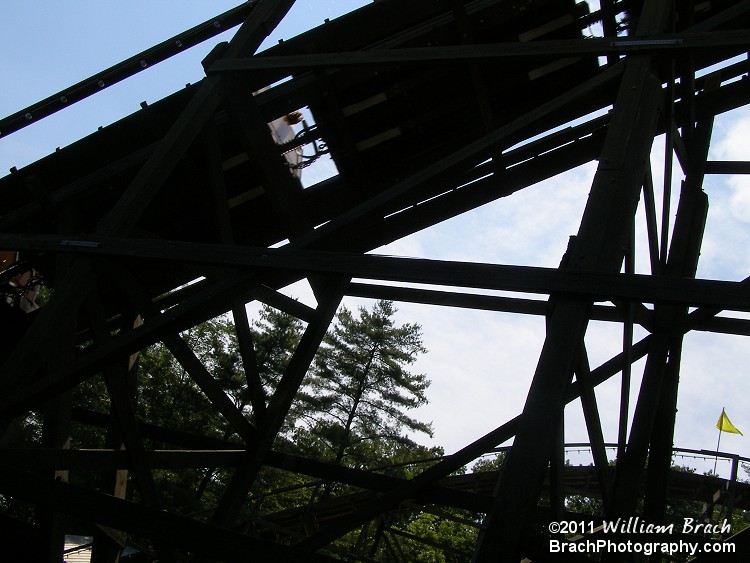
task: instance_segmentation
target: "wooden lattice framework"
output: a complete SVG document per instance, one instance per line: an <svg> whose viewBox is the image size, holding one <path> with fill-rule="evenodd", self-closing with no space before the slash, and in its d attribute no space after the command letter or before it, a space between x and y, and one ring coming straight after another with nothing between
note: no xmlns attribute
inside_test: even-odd
<svg viewBox="0 0 750 563"><path fill-rule="evenodd" d="M48 561L60 559L61 513L152 539L162 560L174 560L176 549L222 560L328 561L336 555L327 548L339 537L404 505L459 507L486 514L474 557L478 562L547 558L538 524L562 514L565 480L561 465L561 419L566 403L581 398L595 462L595 481L608 518L636 514L659 523L666 507L682 336L695 329L748 335L748 321L716 314L750 309L746 283L694 279L709 200L701 187L706 173L747 173L748 162L707 162L714 116L750 103L746 58L696 79L696 71L748 52L750 5L747 1L604 1L594 14L571 0L381 0L255 56L256 49L292 6L294 0L256 0L231 13L242 24L233 39L215 49L204 61L206 79L0 180L0 247L20 252L21 261L0 274L6 286L33 267L54 290L50 302L37 311L23 314L12 299L4 310L1 417L6 445L13 419L36 410L45 418L44 449L23 451L4 449L0 465L0 493L36 505L38 545ZM412 479L404 480L278 453L271 447L310 363L344 295L390 299L546 316L546 338L523 412ZM580 225L558 269L392 258L366 252L594 159L599 163ZM242 345L249 386L255 390L251 416L235 407L180 336L180 331L219 314L232 311L241 343L250 333L244 304L254 300L267 302L306 321L305 333L275 394L266 398L253 376L251 347ZM243 441L245 447L142 424L135 418L129 385L133 354L158 340L165 344ZM274 541L238 532L236 518L261 467L275 466L366 490L351 510L331 510L294 543ZM234 477L209 524L160 511L152 468L235 467ZM309 135L326 143L340 174L304 190L270 135L266 124L306 105L318 124ZM628 437L623 432L615 471L608 464L593 388L646 357L642 385ZM649 157L654 137L664 133L685 174L669 246L668 228L659 236ZM622 323L628 333L636 323L650 333L599 367L590 368L582 338L591 319ZM139 503L65 484L61 472L84 466L131 472ZM515 439L500 479L478 492L442 480L510 437ZM88 452L65 449L70 421L118 429L124 449ZM101 372L112 403L112 416L71 408L71 388ZM651 275L634 275L628 247L640 195L646 206ZM2 136L88 94L86 83L1 121ZM547 302L384 285L384 281L543 294ZM313 308L285 298L277 289L306 277L319 304ZM157 436L184 451L147 451L142 439ZM601 20L605 37L584 39L580 29ZM119 81L145 54L107 72ZM539 510L536 504L549 477L550 508ZM169 55L172 42L150 52L154 62ZM115 554L100 546L99 560L116 560ZM628 36L617 35L627 9Z"/></svg>

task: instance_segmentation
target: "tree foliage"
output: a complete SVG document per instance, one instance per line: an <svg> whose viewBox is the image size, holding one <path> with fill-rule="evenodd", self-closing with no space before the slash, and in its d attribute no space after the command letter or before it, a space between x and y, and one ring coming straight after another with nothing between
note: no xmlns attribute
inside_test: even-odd
<svg viewBox="0 0 750 563"><path fill-rule="evenodd" d="M252 330L254 347L259 376L267 395L273 392L282 376L301 338L303 327L303 323L297 318L266 305L264 305L259 314L259 318L253 325Z"/></svg>
<svg viewBox="0 0 750 563"><path fill-rule="evenodd" d="M404 478L412 478L443 453L441 448L419 445L419 439L432 435L432 427L411 414L413 410L427 402L428 378L411 370L419 355L426 353L419 324L398 324L393 302L379 300L371 308L341 309L321 347L274 445L276 449L351 467L378 471ZM303 321L265 305L251 327L252 357L243 359L234 325L228 317L219 317L184 331L181 336L235 406L250 422L256 422L249 378L257 378L256 387L267 401L276 389L303 334ZM397 511L346 535L335 544L351 560L365 553L369 560L458 563L470 560L483 515L454 509L426 507L421 511ZM243 444L236 433L165 344L158 343L140 352L133 404L138 422L200 436ZM245 512L246 522L273 519L273 515L330 496L351 494L353 488L336 487L297 473L265 466L255 480ZM224 493L233 473L226 468L172 470L156 469L152 473L164 509L198 518L208 517ZM108 415L112 409L105 379L100 373L76 388L72 404L78 409ZM111 429L73 422L71 441L72 448L119 448L114 416ZM40 447L42 443L43 416L33 412L10 423L6 447ZM666 507L665 521L680 523L684 517L699 517L703 503L673 499ZM568 495L565 508L573 513L601 514L601 500L580 495ZM33 508L0 495L0 514L12 514L16 520L34 522ZM501 471L505 455L501 453L475 462L472 472ZM71 474L71 483L98 488L103 482L101 472ZM145 449L168 449L176 446L153 438L145 440ZM743 511L735 511L732 523L735 532L747 526ZM128 496L138 496L135 486L128 486ZM245 371L248 360L254 367Z"/></svg>
<svg viewBox="0 0 750 563"><path fill-rule="evenodd" d="M419 445L420 437L432 436L432 427L410 413L427 402L428 378L411 370L419 355L425 353L420 325L396 323L394 303L381 300L368 309L341 309L323 342L273 448L352 467L376 470L406 479L421 472L429 461L442 455L442 448ZM259 388L266 401L273 395L301 338L304 326L303 321L265 305L251 328L253 358L242 357L235 327L229 317L215 318L183 332L181 337L237 408L250 422L256 422L253 406ZM130 376L134 414L139 422L194 436L243 443L186 369L161 342L138 353L136 375ZM391 539L378 544L374 525L369 533L354 531L337 544L350 554L362 537L371 542L371 552L381 561L389 561L388 541L399 542L410 561L465 561L477 534L470 515L450 511L437 514L429 512L397 514L384 534ZM178 470L155 469L151 472L163 508L175 513L208 520L232 477L232 470L219 468L190 468ZM254 483L244 514L247 523L319 499L322 483L308 476L264 466ZM74 406L83 411L109 415L112 409L105 379L100 373L78 386L73 397ZM73 423L71 448L120 448L115 416L110 427ZM39 444L42 421L34 414L14 422L19 445ZM71 475L73 482L92 488L110 487L100 471ZM5 497L0 497L0 510L30 520L34 515ZM160 437L143 438L145 450L171 449L177 446ZM325 496L350 494L352 488L326 488ZM127 488L128 498L139 498L140 492L132 481ZM256 396L251 399L249 378L256 378ZM248 360L254 366L245 373Z"/></svg>
<svg viewBox="0 0 750 563"><path fill-rule="evenodd" d="M427 402L425 392L429 385L426 375L411 373L408 368L426 350L422 344L421 327L415 324L397 325L394 318L396 310L391 301L377 301L371 311L361 307L356 315L346 308L340 309L333 328L326 336L315 360L302 401L308 405L302 412L297 435L331 461L357 467L371 467L398 456L399 452L419 450L419 446L411 436L415 434L433 435L431 426L410 416L407 412Z"/></svg>

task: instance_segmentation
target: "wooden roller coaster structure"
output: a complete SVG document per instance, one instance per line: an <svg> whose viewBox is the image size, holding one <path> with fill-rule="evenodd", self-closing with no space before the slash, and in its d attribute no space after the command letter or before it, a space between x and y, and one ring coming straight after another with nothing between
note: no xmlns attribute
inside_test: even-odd
<svg viewBox="0 0 750 563"><path fill-rule="evenodd" d="M605 519L638 515L648 522L663 522L668 497L679 489L670 469L683 336L693 329L750 335L749 321L718 313L750 310L748 283L695 279L709 199L701 187L705 173L748 173L750 163L708 161L714 116L749 104L750 2L733 0L602 0L598 10L567 0L380 0L257 54L261 42L285 16L294 0L255 0L1 121L3 137L208 37L214 28L240 25L236 34L205 57L206 78L0 180L0 248L4 248L2 326L0 494L35 506L37 521L4 526L39 549L40 561L61 561L64 515L151 540L163 562L185 554L226 561L369 561L372 545L343 555L333 547L337 538L399 510L466 509L483 515L473 561L550 560L544 524L563 515L566 486L601 499ZM285 454L272 447L297 391L343 297L348 295L546 316L546 337L522 413L408 480ZM599 162L578 230L557 269L386 257L368 252L591 161ZM134 416L133 355L162 341L241 440L239 444L147 425ZM267 465L358 488L362 493L268 518L283 534L245 533L237 520L258 472ZM254 399L250 412L238 410L180 335L182 330L231 311ZM266 398L254 374L245 304L257 299L304 320L305 332L274 394ZM152 470L231 467L233 478L208 522L162 511ZM646 359L634 416L624 420L615 467L608 463L594 388ZM649 157L655 137L662 135L685 173L671 234L663 223L660 238ZM585 478L564 466L561 423L566 405L581 399L595 464ZM592 319L621 323L626 333L638 325L649 333L598 367L589 367L583 335ZM139 500L67 484L63 472L83 467L129 472ZM303 190L291 151L302 146L326 147L339 173ZM123 449L78 452L65 447L72 421L100 429L117 428ZM71 390L100 373L107 383L111 414L71 408ZM634 274L629 242L641 193L647 214L650 274ZM268 124L306 106L316 121L303 135L280 145L269 135ZM32 412L45 420L41 449L11 449L13 421ZM453 473L512 438L501 474L450 477ZM314 308L291 300L277 290L303 278L309 280L318 304ZM50 301L38 309L33 302L40 279L52 290ZM492 290L541 294L547 301L496 297ZM180 450L149 451L143 440L156 437ZM96 561L116 561L120 550L98 547ZM584 37L582 31L599 21L603 37ZM738 508L748 501L742 486L732 498ZM456 287L450 294L427 286Z"/></svg>

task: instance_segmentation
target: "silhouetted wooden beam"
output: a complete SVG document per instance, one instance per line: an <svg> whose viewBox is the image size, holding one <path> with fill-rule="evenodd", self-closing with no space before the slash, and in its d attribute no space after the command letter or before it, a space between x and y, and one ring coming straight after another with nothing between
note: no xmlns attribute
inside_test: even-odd
<svg viewBox="0 0 750 563"><path fill-rule="evenodd" d="M670 469L679 376L679 361L682 349L682 334L674 328L689 313L686 306L656 304L654 313L655 344L649 353L634 414L627 448L623 456L618 459L615 486L615 515L632 514L637 504L637 494L648 458L648 491L647 502L650 516L661 522L666 505L667 475ZM699 121L690 140L689 152L691 159L687 164L687 174L683 184L667 263L663 269L663 276L687 279L695 277L708 211L708 198L702 190L704 166L708 154L713 126L713 116ZM656 420L662 420L663 426L654 424Z"/></svg>
<svg viewBox="0 0 750 563"><path fill-rule="evenodd" d="M218 525L232 525L239 516L242 505L280 430L307 371L335 315L343 296L343 290L349 280L342 278L331 278L326 288L321 287L321 291L318 297L320 301L316 311L316 318L307 325L269 401L264 416L262 429L256 434L250 458L234 474L211 520Z"/></svg>
<svg viewBox="0 0 750 563"><path fill-rule="evenodd" d="M359 524L363 523L381 513L391 509L404 499L413 497L420 491L459 469L485 453L492 451L496 446L514 437L520 415L511 419L453 454L447 456L440 462L430 467L403 485L390 491L372 502L369 506L363 507L334 523L327 529L304 541L305 545L322 546ZM603 383L622 370L626 360L625 353L620 353L590 371L590 385L596 386ZM653 335L649 335L632 345L629 361L636 362L646 356L653 340ZM717 310L698 309L689 315L691 322L705 322L712 316L718 314ZM565 395L566 405L577 399L583 394L580 382L574 381L568 388ZM742 282L747 286L748 280Z"/></svg>
<svg viewBox="0 0 750 563"><path fill-rule="evenodd" d="M245 560L251 553L254 561L274 563L280 560L299 563L330 562L330 558L213 526L191 519L156 510L104 494L98 493L50 479L41 479L27 472L0 464L0 492L21 500L52 509L88 521L95 521L107 526L170 545L210 558L234 561Z"/></svg>
<svg viewBox="0 0 750 563"><path fill-rule="evenodd" d="M195 382L216 410L221 413L237 434L248 444L254 441L256 434L256 429L234 402L226 393L181 335L177 331L166 333L161 339L169 351ZM116 268L113 277L123 293L129 297L138 311L146 320L145 325L150 319L162 315L154 306L133 275L123 268Z"/></svg>
<svg viewBox="0 0 750 563"><path fill-rule="evenodd" d="M140 422L137 426L142 436L154 441L186 448L182 450L174 450L164 453L158 450L145 453L146 464L153 468L177 469L195 467L222 467L225 462L234 468L248 460L247 450L240 450L241 444ZM266 453L265 464L282 470L380 492L390 491L405 483L404 479L379 473L351 468L287 453L271 450ZM15 450L8 457L9 462L24 466L29 464L56 465L64 468L71 464L71 468L90 463L90 467L112 464L127 463L127 458L121 452L72 450L79 453L62 453L58 450ZM421 502L442 504L479 511L487 509L486 502L466 493L458 494L452 490L445 490L439 485L419 491L415 498ZM80 408L73 408L73 420L84 424L106 428L110 420L107 415Z"/></svg>
<svg viewBox="0 0 750 563"><path fill-rule="evenodd" d="M143 460L144 446L138 428L133 399L130 392L128 368L129 358L108 365L102 370L109 397L114 420L116 424L129 461L128 467L132 469L139 492L144 502L153 508L159 508L158 495L153 476ZM86 304L85 308L95 341L100 342L106 341L111 337L106 325L106 319L101 303L96 294L92 294Z"/></svg>
<svg viewBox="0 0 750 563"><path fill-rule="evenodd" d="M534 123L601 88L620 76L622 69L619 63L557 97L537 107L449 155L400 181L332 219L324 225L294 241L290 246L294 248L308 247L314 244L324 244L334 236L343 232L354 223L378 211L417 187L455 169L459 166L471 161L475 164L483 158L490 156L516 135Z"/></svg>
<svg viewBox="0 0 750 563"><path fill-rule="evenodd" d="M605 516L610 513L612 498L612 486L608 473L609 467L597 401L593 385L591 381L591 372L586 347L582 346L579 354L579 358L575 373L581 394L580 396L585 422L588 434L603 506Z"/></svg>
<svg viewBox="0 0 750 563"><path fill-rule="evenodd" d="M714 14L700 23L691 26L688 31L692 33L701 33L715 29L746 15L750 9L750 1L743 0L719 12Z"/></svg>
<svg viewBox="0 0 750 563"><path fill-rule="evenodd" d="M154 150L156 144L151 144L106 165L93 172L58 189L51 191L49 195L51 204L60 204L72 198L82 194L97 184L143 163ZM5 214L0 219L0 229L6 229L11 228L28 220L39 214L44 210L38 201L34 201Z"/></svg>
<svg viewBox="0 0 750 563"><path fill-rule="evenodd" d="M584 298L552 297L549 301L554 310L547 318L547 333L517 429L512 449L508 454L498 486L494 510L485 517L475 556L475 563L509 563L518 559L519 538L537 502L552 445L565 407L564 394L571 382L574 367L589 321L592 302ZM633 221L659 116L661 84L654 72L653 60L648 55L625 59L625 69L614 107L613 116L602 151L577 236L572 239L560 269L571 273L578 271L619 272L623 264L624 250L630 241ZM664 30L670 18L670 3L646 0L637 30L637 36L651 36Z"/></svg>
<svg viewBox="0 0 750 563"><path fill-rule="evenodd" d="M26 469L77 470L108 469L132 469L132 461L127 451L121 450L62 450L40 449L3 449L4 463ZM388 491L404 483L404 479L368 471L355 469L274 451L268 453L267 465L272 467L318 479L325 479L376 492ZM238 468L248 461L250 455L246 450L236 449L215 450L160 450L143 452L142 460L146 468L176 470L211 467L218 468ZM483 511L489 509L490 501L488 497L461 490L440 486L436 486L420 493L415 499L419 503L437 504L470 510ZM140 425L145 435L150 434L148 426Z"/></svg>
<svg viewBox="0 0 750 563"><path fill-rule="evenodd" d="M330 68L376 66L442 64L448 63L461 64L477 61L492 61L510 58L516 60L523 57L556 59L573 56L597 56L700 50L708 48L735 48L744 49L750 41L750 33L745 30L695 34L668 34L645 38L594 38L466 45L402 48L348 52L279 56L258 56L238 59L226 58L217 61L208 67L206 72L210 75L228 72L273 70L282 69L291 71L318 68Z"/></svg>
<svg viewBox="0 0 750 563"><path fill-rule="evenodd" d="M89 77L55 94L0 120L0 138L38 121L54 113L70 106L117 83L159 63L200 43L241 24L255 7L253 2L245 2L239 6L219 15L127 59L107 69Z"/></svg>
<svg viewBox="0 0 750 563"><path fill-rule="evenodd" d="M223 97L221 78L210 78L203 82L161 142L156 146L127 189L96 229L99 234L120 234L130 232L173 170L217 108ZM21 375L36 377L44 364L48 352L53 346L39 347L39 341L54 345L61 337L59 328L66 319L74 317L101 272L98 266L87 260L78 260L60 283L47 306L40 311L34 322L10 355L0 366L0 376L4 385L12 387ZM295 0L261 0L256 2L251 13L225 50L225 55L234 57L254 52L277 25L293 4Z"/></svg>
<svg viewBox="0 0 750 563"><path fill-rule="evenodd" d="M82 357L76 360L69 366L54 370L50 374L35 380L7 395L1 400L0 411L9 414L17 414L34 407L35 402L54 395L83 381L100 370L110 362L119 357L126 357L160 340L170 334L189 328L195 324L214 317L230 308L233 300L240 298L252 300L252 287L255 277L247 274L232 276L210 285L181 304L171 308L168 315L161 315L132 331L118 335L104 344L97 346Z"/></svg>
<svg viewBox="0 0 750 563"><path fill-rule="evenodd" d="M419 491L434 484L440 480L463 467L485 453L492 451L496 447L514 436L521 415L518 415L427 469L400 487L392 490L373 501L370 505L363 507L332 524L301 543L311 547L323 546L337 537L383 512L391 509L403 500L414 496ZM622 370L624 355L620 354L591 371L591 384L595 386L605 381ZM633 346L632 361L637 361L647 354L651 338L647 337ZM564 399L568 404L581 396L581 387L577 381L569 386Z"/></svg>
<svg viewBox="0 0 750 563"><path fill-rule="evenodd" d="M170 241L100 237L84 237L72 239L55 235L20 235L0 234L0 246L25 250L130 257L199 262L257 269L287 270L309 273L344 275L356 278L545 294L564 294L589 298L595 301L624 300L718 307L727 310L750 310L750 292L742 283L699 279L653 277L645 275L596 272L581 270L571 271L540 267L471 263L322 251L277 249Z"/></svg>
<svg viewBox="0 0 750 563"><path fill-rule="evenodd" d="M705 171L706 174L750 174L750 161L714 161L716 160L706 162Z"/></svg>

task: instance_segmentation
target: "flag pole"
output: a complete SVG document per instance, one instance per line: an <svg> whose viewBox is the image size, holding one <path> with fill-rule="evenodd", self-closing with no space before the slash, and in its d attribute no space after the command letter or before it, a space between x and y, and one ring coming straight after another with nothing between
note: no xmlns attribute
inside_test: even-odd
<svg viewBox="0 0 750 563"><path fill-rule="evenodd" d="M722 429L721 431L721 426L719 423L719 428L717 444L716 451L715 463L713 472L715 476L716 474L716 470L718 458L719 448ZM725 410L724 406L722 409L722 414L720 420L721 421L722 421L724 416Z"/></svg>

